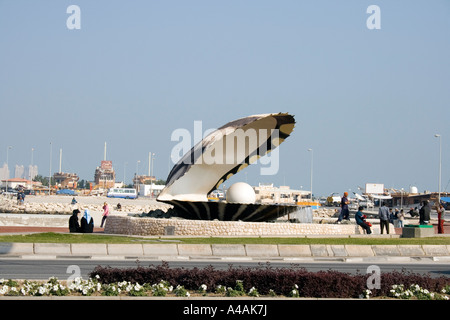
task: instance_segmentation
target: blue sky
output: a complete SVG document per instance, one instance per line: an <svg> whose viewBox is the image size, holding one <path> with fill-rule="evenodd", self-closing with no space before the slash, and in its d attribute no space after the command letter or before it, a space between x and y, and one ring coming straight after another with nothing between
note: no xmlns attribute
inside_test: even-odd
<svg viewBox="0 0 450 320"><path fill-rule="evenodd" d="M310 147L314 150L313 189L316 196L356 189L366 183L383 183L388 187L438 191L439 140L433 136L438 132L442 137L442 191L450 180L449 156L450 134L450 1L257 1L253 0L237 1L10 1L0 0L0 164L6 163L6 148L13 145L9 153L10 171L17 164L29 165L31 161L31 149L40 174L48 176L52 141L52 171L58 171L59 149L63 149L62 171L78 173L82 179L93 180L94 172L102 159L104 143L107 142L107 154L117 172L117 180L130 180L140 159L139 174L148 171L148 152L155 152L154 174L164 180L173 164L169 162L171 150L178 143L170 140L171 133L180 127L193 131L195 120L203 120L203 128L217 128L230 121L253 114L283 112L295 115L297 124L293 134L280 147L280 169L276 176L260 176L258 164L248 167L225 184L246 180L253 185L264 182L306 189L310 188ZM69 30L65 23L70 16L65 10L72 4L79 5L81 12L81 30ZM369 30L366 25L369 5L377 5L381 10L381 30Z"/></svg>

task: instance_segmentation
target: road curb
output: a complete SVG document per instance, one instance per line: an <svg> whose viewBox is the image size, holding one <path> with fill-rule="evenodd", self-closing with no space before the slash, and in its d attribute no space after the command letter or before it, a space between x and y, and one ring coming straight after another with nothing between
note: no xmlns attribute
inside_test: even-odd
<svg viewBox="0 0 450 320"><path fill-rule="evenodd" d="M19 256L26 258L51 257L79 258L86 257L92 257L110 259L120 257L124 259L130 258L145 259L152 258L177 259L242 259L265 260L282 260L287 261L307 259L311 260L325 258L344 261L354 258L361 258L367 260L371 258L404 258L411 259L434 258L444 262L450 255L450 245L319 245L315 244L307 245L268 245L246 244L78 244L38 243L13 243L1 242L0 247L0 257Z"/></svg>

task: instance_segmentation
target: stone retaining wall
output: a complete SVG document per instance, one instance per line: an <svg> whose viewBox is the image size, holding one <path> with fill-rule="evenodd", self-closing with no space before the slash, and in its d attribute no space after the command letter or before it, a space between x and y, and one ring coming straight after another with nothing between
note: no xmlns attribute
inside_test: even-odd
<svg viewBox="0 0 450 320"><path fill-rule="evenodd" d="M171 226L174 230L173 235L190 236L240 236L295 235L349 235L357 233L355 224L344 224L340 225L334 224L293 223L244 222L238 221L217 221L170 219L147 218L110 215L106 221L105 229L105 233L147 236L162 235L166 235Z"/></svg>

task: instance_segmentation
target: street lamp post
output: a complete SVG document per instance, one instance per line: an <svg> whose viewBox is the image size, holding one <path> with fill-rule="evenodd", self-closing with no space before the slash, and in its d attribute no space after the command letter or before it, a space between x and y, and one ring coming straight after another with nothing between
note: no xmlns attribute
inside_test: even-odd
<svg viewBox="0 0 450 320"><path fill-rule="evenodd" d="M401 188L401 209L403 209L403 196L404 188Z"/></svg>
<svg viewBox="0 0 450 320"><path fill-rule="evenodd" d="M442 149L441 136L442 135L438 134L433 135L438 138L439 138L439 170L438 187L438 205L440 204L441 192L441 176L442 158Z"/></svg>
<svg viewBox="0 0 450 320"><path fill-rule="evenodd" d="M139 192L139 184L138 175L138 171L140 160L137 160L136 169L136 177L135 181L136 185L136 191Z"/></svg>
<svg viewBox="0 0 450 320"><path fill-rule="evenodd" d="M151 169L150 176L151 178L150 183L151 181L150 188L150 195L153 199L153 183L152 179L153 175L153 169L154 159L155 153L151 153Z"/></svg>
<svg viewBox="0 0 450 320"><path fill-rule="evenodd" d="M313 149L309 148L308 151L311 152L311 161L310 178L311 195L311 202L313 198Z"/></svg>
<svg viewBox="0 0 450 320"><path fill-rule="evenodd" d="M7 175L6 178L6 183L5 192L8 192L8 188L9 172L9 150L13 148L12 146L8 146L7 149L7 157L6 155L7 163L6 171Z"/></svg>
<svg viewBox="0 0 450 320"><path fill-rule="evenodd" d="M51 194L51 178L52 162L52 142L50 142L50 152L49 169L49 179L48 183L49 197Z"/></svg>
<svg viewBox="0 0 450 320"><path fill-rule="evenodd" d="M126 177L126 167L128 163L126 161L124 164L124 168L123 179L124 187L126 187L126 181L125 183Z"/></svg>

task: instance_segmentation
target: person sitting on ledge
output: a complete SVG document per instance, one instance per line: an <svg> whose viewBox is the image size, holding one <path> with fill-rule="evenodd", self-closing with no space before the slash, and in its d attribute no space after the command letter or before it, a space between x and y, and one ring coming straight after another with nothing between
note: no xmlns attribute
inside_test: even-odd
<svg viewBox="0 0 450 320"><path fill-rule="evenodd" d="M89 213L89 209L85 209L84 214L81 220L81 232L86 233L93 233L94 223L93 219Z"/></svg>
<svg viewBox="0 0 450 320"><path fill-rule="evenodd" d="M78 214L81 212L77 209L74 209L73 212L72 216L69 219L69 231L72 232L81 232L80 223L79 225Z"/></svg>
<svg viewBox="0 0 450 320"><path fill-rule="evenodd" d="M355 219L357 224L363 228L366 232L367 234L371 234L372 233L370 228L371 224L369 226L369 222L366 222L366 217L362 212L363 208L361 205L358 209L358 210L355 215Z"/></svg>

